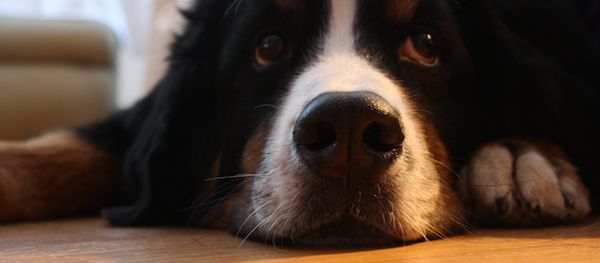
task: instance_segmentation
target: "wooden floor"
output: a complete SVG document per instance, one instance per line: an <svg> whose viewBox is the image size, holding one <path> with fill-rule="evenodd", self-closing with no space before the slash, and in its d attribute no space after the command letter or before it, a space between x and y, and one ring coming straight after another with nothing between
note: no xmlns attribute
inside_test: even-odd
<svg viewBox="0 0 600 263"><path fill-rule="evenodd" d="M402 247L380 249L350 250L284 249L250 241L242 243L241 240L222 232L197 229L168 229L160 228L138 229L109 227L103 219L77 219L61 221L0 226L0 262L280 262L393 262L408 261L441 262L447 261L462 262L600 262L600 219L591 219L580 225L541 229L501 230L475 230L472 234L452 237L447 239L414 244Z"/></svg>

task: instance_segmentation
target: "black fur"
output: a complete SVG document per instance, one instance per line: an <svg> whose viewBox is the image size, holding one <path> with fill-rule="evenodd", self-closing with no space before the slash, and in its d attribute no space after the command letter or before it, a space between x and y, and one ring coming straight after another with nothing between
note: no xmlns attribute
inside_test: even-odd
<svg viewBox="0 0 600 263"><path fill-rule="evenodd" d="M219 90L215 80L215 72L218 28L221 17L227 5L226 1L201 1L193 11L186 13L189 23L184 33L173 43L169 70L151 93L130 109L120 112L105 122L80 129L79 134L101 147L115 152L124 157L121 193L104 213L114 225L135 225L185 223L185 219L191 214L189 207L195 199L201 187L203 176L208 174L219 150L220 132L220 120L222 116L218 108L223 99L219 100Z"/></svg>
<svg viewBox="0 0 600 263"><path fill-rule="evenodd" d="M599 128L597 124L600 98L599 60L600 46L595 45L592 32L584 24L582 15L576 11L577 2L573 1L463 1L463 15L459 17L465 43L475 66L476 84L473 90L468 92L470 109L466 111L469 115L470 142L477 144L503 137L538 138L545 139L562 147L579 168L584 182L592 191L593 203L598 201L594 191L600 187L594 158L600 146Z"/></svg>

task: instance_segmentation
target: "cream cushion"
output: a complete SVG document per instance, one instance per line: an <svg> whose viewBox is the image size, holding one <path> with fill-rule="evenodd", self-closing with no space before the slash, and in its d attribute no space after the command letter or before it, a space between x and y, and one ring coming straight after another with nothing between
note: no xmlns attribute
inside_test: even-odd
<svg viewBox="0 0 600 263"><path fill-rule="evenodd" d="M111 111L114 105L116 39L106 27L96 23L79 21L56 21L0 19L0 83L0 140L16 140L25 139L50 130L76 126L94 121L104 117Z"/></svg>

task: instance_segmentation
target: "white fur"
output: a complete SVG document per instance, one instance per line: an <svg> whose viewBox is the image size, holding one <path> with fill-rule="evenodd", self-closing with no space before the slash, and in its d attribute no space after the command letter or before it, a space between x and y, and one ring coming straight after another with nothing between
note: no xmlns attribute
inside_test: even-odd
<svg viewBox="0 0 600 263"><path fill-rule="evenodd" d="M422 129L415 117L415 112L407 96L402 92L403 87L384 74L355 52L354 42L356 38L353 29L356 6L355 1L339 0L332 0L332 16L324 50L317 62L310 66L295 80L289 93L282 104L282 110L277 118L274 132L270 138L271 144L267 147L276 148L289 148L292 143L292 133L295 121L309 102L321 94L329 92L344 92L369 91L377 94L388 101L400 114L405 137L404 147L408 147L420 166L421 172L430 173L436 173L433 165L428 159L430 155L422 134ZM295 153L291 150L287 155Z"/></svg>
<svg viewBox="0 0 600 263"><path fill-rule="evenodd" d="M356 12L356 1L340 0L331 0L332 14L330 18L328 31L324 39L323 50L316 61L305 69L293 82L289 92L281 104L282 108L276 117L272 132L268 138L264 159L269 173L274 177L267 181L256 182L256 184L269 184L274 198L281 203L293 202L289 196L300 195L303 189L297 189L299 175L305 170L293 147L293 128L298 117L309 102L321 94L329 92L345 92L370 91L387 100L399 113L405 137L403 144L404 152L411 152L410 157L403 156L390 168L391 184L387 186L397 191L391 201L397 206L389 213L401 213L391 216L395 219L396 227L403 230L404 238L413 238L423 236L430 223L428 216L432 214L436 208L423 200L436 200L440 196L441 187L421 126L415 116L415 111L400 82L395 81L357 54L354 43L357 38L354 28ZM288 207L284 207L280 213L294 211ZM407 158L411 158L412 168L407 167ZM254 203L255 208L261 204ZM413 191L414 187L420 191Z"/></svg>
<svg viewBox="0 0 600 263"><path fill-rule="evenodd" d="M519 186L523 198L529 202L538 205L548 214L560 217L566 216L568 212L565 208L564 200L562 194L558 181L558 176L552 164L542 155L535 151L531 151L525 153L518 158L515 169L516 181Z"/></svg>
<svg viewBox="0 0 600 263"><path fill-rule="evenodd" d="M469 169L463 170L461 181L463 196L469 199L473 205L474 213L484 220L489 223L504 223L525 225L534 222L531 218L546 217L554 219L581 219L590 211L588 190L579 179L575 168L565 160L556 159L554 163L534 148L522 143L521 147L526 150L518 151L515 157L505 146L498 144L491 144L484 147L474 155ZM495 212L498 200L504 200L506 207L506 211L499 215ZM573 203L571 208L563 196L567 194Z"/></svg>
<svg viewBox="0 0 600 263"><path fill-rule="evenodd" d="M468 177L470 188L469 190L473 196L477 196L478 200L483 203L488 204L493 206L497 198L505 197L509 199L508 205L514 204L512 199L513 183L512 172L513 174L513 158L511 152L507 149L499 145L491 145L480 150L473 158L472 163L471 174L476 175Z"/></svg>

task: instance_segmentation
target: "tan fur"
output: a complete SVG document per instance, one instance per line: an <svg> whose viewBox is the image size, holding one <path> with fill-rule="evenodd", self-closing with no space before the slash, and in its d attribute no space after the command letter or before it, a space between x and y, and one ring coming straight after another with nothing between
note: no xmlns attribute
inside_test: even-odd
<svg viewBox="0 0 600 263"><path fill-rule="evenodd" d="M60 132L45 135L25 142L0 143L0 221L29 220L68 214L89 209L99 208L116 187L119 170L121 166L118 158L93 147L69 132Z"/></svg>
<svg viewBox="0 0 600 263"><path fill-rule="evenodd" d="M407 23L411 20L415 13L417 8L418 0L387 0L387 15L389 20L396 22L403 23Z"/></svg>
<svg viewBox="0 0 600 263"><path fill-rule="evenodd" d="M436 213L431 213L433 224L437 233L451 233L466 230L467 226L466 218L463 216L465 212L463 207L460 202L460 197L455 193L455 189L453 189L452 184L457 175L452 169L447 150L433 125L427 121L421 120L423 128L430 154L430 159L434 161L435 169L441 183L442 193L435 205L438 207L444 207L444 209L436 209Z"/></svg>
<svg viewBox="0 0 600 263"><path fill-rule="evenodd" d="M245 145L241 161L241 178L227 178L219 179L220 165L220 158L213 164L213 168L211 174L211 178L206 181L204 189L198 200L204 200L209 197L206 195L211 192L210 189L214 189L220 180L244 180L245 177L251 178L256 173L261 160L262 154L266 141L266 137L268 134L268 130L264 125L260 125ZM217 204L213 207L203 216L198 224L203 227L222 229L227 229L230 225L234 210L242 194L244 186L240 186L240 190L233 193L225 200Z"/></svg>
<svg viewBox="0 0 600 263"><path fill-rule="evenodd" d="M302 10L302 9L304 6L304 1L302 0L274 0L275 4L279 6L283 11L287 11Z"/></svg>
<svg viewBox="0 0 600 263"><path fill-rule="evenodd" d="M268 135L268 130L265 125L261 125L253 135L245 146L242 158L242 172L247 173L256 173L260 164L263 152L266 142L266 138Z"/></svg>

